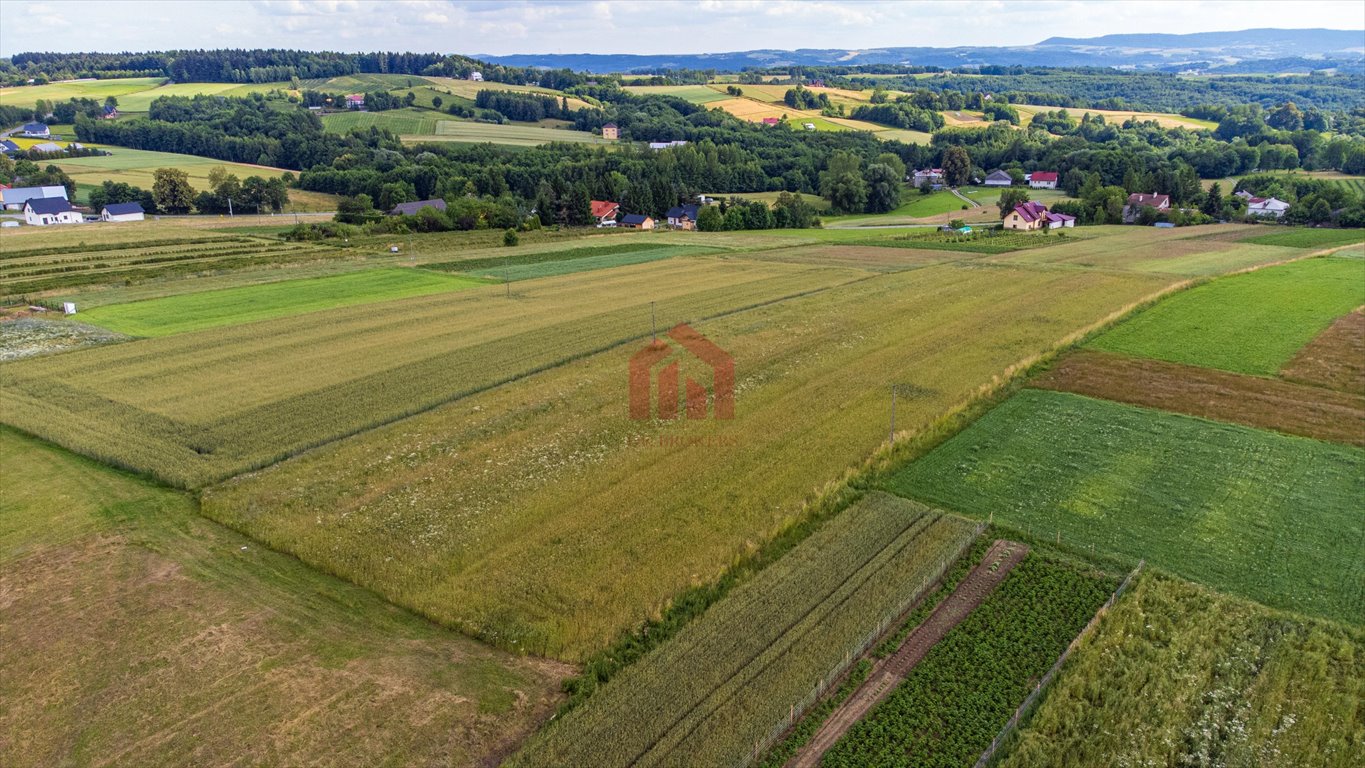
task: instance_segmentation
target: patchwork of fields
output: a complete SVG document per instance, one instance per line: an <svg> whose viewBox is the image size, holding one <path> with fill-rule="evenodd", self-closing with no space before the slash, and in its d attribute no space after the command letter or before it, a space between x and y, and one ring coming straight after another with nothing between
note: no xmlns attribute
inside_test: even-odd
<svg viewBox="0 0 1365 768"><path fill-rule="evenodd" d="M242 741L257 762L288 762L357 722L376 723L376 735L345 743L350 761L496 763L518 747L511 765L732 765L758 758L824 693L867 674L866 648L890 655L968 568L986 520L1032 548L858 723L830 740L822 765L970 765L1139 557L1158 571L1110 610L1003 752L1005 764L1172 762L1173 749L1242 755L1270 743L1287 764L1345 765L1340 727L1358 698L1365 468L1365 363L1361 358L1365 260L1335 257L1292 260L1359 240L1321 229L1089 227L1058 234L953 235L914 229L639 234L528 233L526 246L501 249L499 232L361 238L348 248L281 243L268 227L219 232L151 223L104 228L97 244L72 231L8 236L0 255L0 292L90 290L96 304L79 319L145 338L0 365L0 421L74 451L198 492L198 498L145 483L12 431L0 431L0 458L41 483L5 498L0 554L20 580L0 582L20 620L0 626L0 663L39 656L0 696L47 697L50 712L98 701L76 746L22 712L0 712L0 724L38 734L21 745L24 763L115 753L141 763L212 759ZM687 321L736 362L734 419L631 419L627 363L652 334ZM1019 372L1138 306L1198 278L1285 261L1173 294L1065 355L1037 379L952 436ZM522 744L560 697L552 691L570 666L515 658L410 616L394 604L507 651L585 663L570 710ZM1293 617L1190 586L1166 573L1326 622ZM1138 716L1135 701L1156 676L1163 701ZM930 195L907 201L906 217L953 203ZM677 359L686 377L710 381L700 362ZM193 712L188 730L161 714ZM130 723L117 714L130 708L154 713ZM1230 617L1215 638L1207 615ZM106 636L101 655L79 651ZM630 637L643 625L665 638Z"/></svg>
<svg viewBox="0 0 1365 768"><path fill-rule="evenodd" d="M855 277L847 271L733 263L700 264L663 262L623 268L610 281L588 273L522 286L512 300L493 287L403 300L378 313L363 306L147 340L65 357L25 361L0 370L14 424L66 446L183 487L195 487L278 461L295 453L647 334L650 301L670 321L697 320L837 284Z"/></svg>
<svg viewBox="0 0 1365 768"><path fill-rule="evenodd" d="M1065 337L1168 284L1150 277L942 265L882 275L704 322L696 326L738 361L736 418L731 422L636 422L627 417L622 375L632 348L620 348L526 378L514 389L490 390L213 488L204 496L207 514L491 642L571 658L592 651L694 581L714 579L734 556L799 518L822 483L861 461L885 439L889 386L914 383L919 397L901 402L897 425L911 430L930 423L1007 368L1046 350ZM658 315L663 328L683 318L660 301Z"/></svg>
<svg viewBox="0 0 1365 768"><path fill-rule="evenodd" d="M875 494L853 506L680 632L667 645L636 664L526 747L514 766L740 765L787 723L792 708L807 702L876 638L875 628L901 613L939 577L976 536L975 526L891 496Z"/></svg>
<svg viewBox="0 0 1365 768"><path fill-rule="evenodd" d="M1349 587L1365 578L1358 545L1365 533L1357 502L1365 492L1365 454L1360 449L1054 392L1024 390L891 480L888 487L904 495L1048 537L1056 533L1062 542L1116 553L1272 606L1345 621L1358 621L1365 610L1359 591Z"/></svg>

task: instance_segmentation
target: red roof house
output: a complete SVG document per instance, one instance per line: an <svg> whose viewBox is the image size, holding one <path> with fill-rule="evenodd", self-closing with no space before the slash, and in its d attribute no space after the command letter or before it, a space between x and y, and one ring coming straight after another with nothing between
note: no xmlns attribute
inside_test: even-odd
<svg viewBox="0 0 1365 768"><path fill-rule="evenodd" d="M620 207L618 203L607 201L591 200L591 214L599 226L608 226L608 222L614 223L619 213Z"/></svg>
<svg viewBox="0 0 1365 768"><path fill-rule="evenodd" d="M780 121L779 118L772 117L762 118L762 123L766 126L774 126L778 125Z"/></svg>
<svg viewBox="0 0 1365 768"><path fill-rule="evenodd" d="M1033 188L1042 188L1055 189L1058 182L1058 173L1047 171L1036 171L1029 175L1029 186Z"/></svg>

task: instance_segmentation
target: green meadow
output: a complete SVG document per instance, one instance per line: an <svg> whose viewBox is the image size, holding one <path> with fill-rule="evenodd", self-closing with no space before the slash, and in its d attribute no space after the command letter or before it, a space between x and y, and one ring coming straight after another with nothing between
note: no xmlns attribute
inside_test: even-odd
<svg viewBox="0 0 1365 768"><path fill-rule="evenodd" d="M1112 352L1256 375L1275 375L1295 353L1338 318L1365 302L1365 262L1356 259L1315 258L1219 279L1166 299L1090 342L1090 346Z"/></svg>
<svg viewBox="0 0 1365 768"><path fill-rule="evenodd" d="M889 490L930 504L984 518L1037 535L1149 563L1189 579L1278 608L1350 622L1361 622L1365 615L1360 586L1365 573L1360 547L1365 528L1359 501L1365 497L1365 450L1061 393L1029 389L1019 393L943 445L888 479Z"/></svg>
<svg viewBox="0 0 1365 768"><path fill-rule="evenodd" d="M153 337L299 314L330 308L372 303L402 298L463 290L485 284L482 280L413 269L392 268L369 270L332 276L260 284L103 306L78 314L82 321L134 336Z"/></svg>

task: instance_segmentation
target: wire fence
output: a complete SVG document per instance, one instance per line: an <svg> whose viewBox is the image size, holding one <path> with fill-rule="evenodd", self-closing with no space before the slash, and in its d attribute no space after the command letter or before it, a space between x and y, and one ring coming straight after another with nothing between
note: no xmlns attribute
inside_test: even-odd
<svg viewBox="0 0 1365 768"><path fill-rule="evenodd" d="M1052 666L1013 714L989 746L975 764L974 768L986 768L995 756L997 751L1013 732L1022 718L1037 701L1074 650L1091 634L1102 618L1125 592L1145 565L1145 560L1140 560L1137 566L1128 575L1106 602L1100 607L1092 618L1062 653Z"/></svg>
<svg viewBox="0 0 1365 768"><path fill-rule="evenodd" d="M904 617L931 586L940 580L951 566L966 553L976 539L981 536L987 527L985 523L978 523L973 534L955 554L945 558L912 589L907 591L907 597L895 607L887 612L874 628L846 648L838 665L820 679L806 696L789 706L789 714L773 725L765 735L755 740L752 755L748 758L735 762L737 768L753 764L814 706L877 641L881 639L892 626Z"/></svg>

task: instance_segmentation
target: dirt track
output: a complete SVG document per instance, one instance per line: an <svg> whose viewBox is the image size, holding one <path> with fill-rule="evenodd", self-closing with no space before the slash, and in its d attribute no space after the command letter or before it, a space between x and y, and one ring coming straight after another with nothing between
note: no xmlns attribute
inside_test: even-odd
<svg viewBox="0 0 1365 768"><path fill-rule="evenodd" d="M935 609L928 618L911 632L894 655L878 663L864 683L833 713L811 740L787 764L787 768L814 768L827 750L833 746L851 726L863 717L895 688L923 657L953 628L969 615L1003 580L1028 552L1028 546L998 539L986 553L981 561Z"/></svg>

